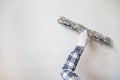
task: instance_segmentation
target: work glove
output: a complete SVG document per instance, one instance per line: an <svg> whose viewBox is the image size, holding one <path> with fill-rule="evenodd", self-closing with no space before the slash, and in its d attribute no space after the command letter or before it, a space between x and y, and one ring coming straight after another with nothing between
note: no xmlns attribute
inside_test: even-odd
<svg viewBox="0 0 120 80"><path fill-rule="evenodd" d="M82 30L78 38L78 41L77 46L81 46L85 47L90 39L88 36L87 30Z"/></svg>

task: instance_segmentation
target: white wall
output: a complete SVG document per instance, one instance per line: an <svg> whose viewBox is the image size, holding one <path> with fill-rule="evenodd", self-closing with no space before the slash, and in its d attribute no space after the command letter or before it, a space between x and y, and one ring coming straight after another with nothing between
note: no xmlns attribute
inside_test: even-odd
<svg viewBox="0 0 120 80"><path fill-rule="evenodd" d="M60 70L67 57L69 53L75 46L77 42L77 38L79 34L70 30L66 29L57 23L57 18L60 16L64 16L76 22L78 22L90 28L109 36L113 38L114 43L114 47L110 48L99 44L93 41L90 41L85 50L77 67L76 71L82 80L120 80L120 33L119 35L120 29L120 0L0 0L0 80L61 80Z"/></svg>

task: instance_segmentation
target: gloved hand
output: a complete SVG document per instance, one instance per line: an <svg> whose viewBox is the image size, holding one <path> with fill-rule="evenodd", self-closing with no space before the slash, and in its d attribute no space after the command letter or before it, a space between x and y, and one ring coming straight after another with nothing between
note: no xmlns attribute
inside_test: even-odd
<svg viewBox="0 0 120 80"><path fill-rule="evenodd" d="M78 41L77 46L81 46L85 47L87 44L87 43L90 39L88 36L87 30L83 30L80 34L78 38Z"/></svg>

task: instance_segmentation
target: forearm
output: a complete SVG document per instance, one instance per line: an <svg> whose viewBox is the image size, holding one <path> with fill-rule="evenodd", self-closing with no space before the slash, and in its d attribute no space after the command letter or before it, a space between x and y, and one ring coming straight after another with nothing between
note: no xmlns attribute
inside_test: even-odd
<svg viewBox="0 0 120 80"><path fill-rule="evenodd" d="M75 48L69 55L66 62L65 63L62 68L61 75L63 79L64 80L80 80L79 76L75 73L74 74L74 70L75 70L81 55L84 49L84 46L76 46Z"/></svg>
<svg viewBox="0 0 120 80"><path fill-rule="evenodd" d="M63 67L61 68L63 69L67 69L73 71L75 70L81 55L84 49L84 47L82 46L76 46L74 50L70 53Z"/></svg>
<svg viewBox="0 0 120 80"><path fill-rule="evenodd" d="M81 55L82 54L87 43L88 38L87 33L86 31L85 31L81 33L79 37L79 41L77 45L74 50L70 53L65 63L62 68L61 73L61 77L62 75L63 80L80 80L79 76L75 73L74 74L74 70L75 70Z"/></svg>

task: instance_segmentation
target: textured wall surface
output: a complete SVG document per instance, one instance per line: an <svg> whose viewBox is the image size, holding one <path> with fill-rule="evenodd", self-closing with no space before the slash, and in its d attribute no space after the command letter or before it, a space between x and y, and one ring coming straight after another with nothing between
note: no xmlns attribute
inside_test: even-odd
<svg viewBox="0 0 120 80"><path fill-rule="evenodd" d="M82 80L120 80L120 24L120 0L0 0L0 80L61 80L60 70L67 57L69 53L75 46L77 42L77 38L79 34L63 27L57 23L57 18L60 16L64 16L76 22L78 22L89 28L97 31L109 36L113 38L114 44L113 48L107 47L99 44L93 41L89 42L80 60L76 71Z"/></svg>

